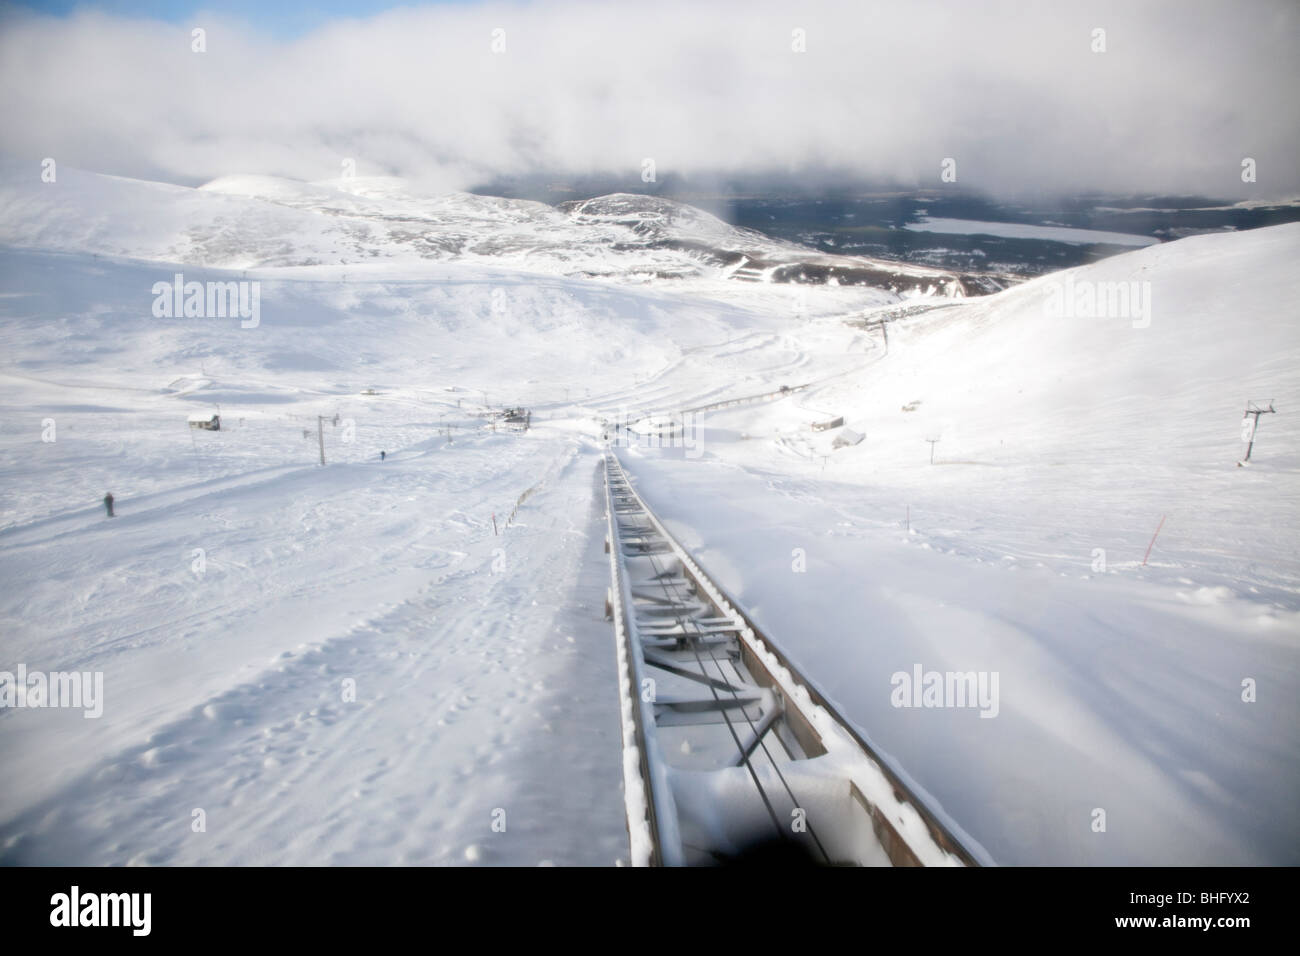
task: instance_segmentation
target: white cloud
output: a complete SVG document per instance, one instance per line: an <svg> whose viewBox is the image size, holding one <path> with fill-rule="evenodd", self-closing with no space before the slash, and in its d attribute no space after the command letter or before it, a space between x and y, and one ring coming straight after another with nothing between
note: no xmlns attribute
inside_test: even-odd
<svg viewBox="0 0 1300 956"><path fill-rule="evenodd" d="M493 4L396 10L365 20L336 22L293 42L273 42L246 24L207 15L194 20L207 31L207 53L191 53L189 27L86 13L64 20L9 13L0 24L0 116L8 152L124 174L192 182L227 173L256 172L319 180L337 175L344 157L355 157L358 173L396 173L450 188L504 173L611 171L638 182L642 158L654 157L660 174L776 170L822 165L937 184L941 159L956 158L960 185L997 192L1090 188L1201 192L1221 196L1279 196L1300 193L1298 108L1300 16L1292 3L1159 2L1054 4L938 2L777 4L748 2L591 3L562 0L536 5ZM1239 181L1242 157L1257 159L1259 183L1248 188ZM791 52L791 30L807 30L807 53ZM493 28L505 29L506 51L495 55L490 48ZM1107 53L1089 49L1095 27L1106 29Z"/></svg>

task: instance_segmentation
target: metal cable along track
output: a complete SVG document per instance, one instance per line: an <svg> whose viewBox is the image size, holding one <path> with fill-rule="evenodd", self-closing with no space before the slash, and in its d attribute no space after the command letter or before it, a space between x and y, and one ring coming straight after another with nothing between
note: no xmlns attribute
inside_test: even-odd
<svg viewBox="0 0 1300 956"><path fill-rule="evenodd" d="M979 865L974 858L753 624L703 572L634 491L614 454L606 451L605 470L611 585L605 610L615 627L623 730L625 802L633 865L698 865L788 858L832 865Z"/></svg>

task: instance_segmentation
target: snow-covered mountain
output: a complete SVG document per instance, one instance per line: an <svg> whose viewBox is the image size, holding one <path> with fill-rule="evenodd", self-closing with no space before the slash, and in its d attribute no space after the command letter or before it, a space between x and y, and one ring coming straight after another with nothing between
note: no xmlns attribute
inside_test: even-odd
<svg viewBox="0 0 1300 956"><path fill-rule="evenodd" d="M195 189L63 169L52 184L25 173L13 159L0 165L0 202L7 210L0 224L0 244L174 262L230 269L393 262L473 262L554 275L637 281L656 279L859 286L891 296L928 295L957 296L986 294L1008 286L1013 280L998 274L964 274L861 257L829 255L728 225L708 213L683 204L647 196L620 194L553 207L536 202L457 193L421 196L400 180L361 176L311 184L263 176L226 176Z"/></svg>
<svg viewBox="0 0 1300 956"><path fill-rule="evenodd" d="M859 727L999 863L1296 863L1300 759L1300 558L1297 285L1300 225L1165 243L979 298L907 301L886 287L812 285L806 314L791 314L793 282L747 282L708 257L739 250L765 263L807 254L674 204L617 195L559 208L472 196L415 197L390 180L316 186L247 177L190 189L61 170L55 184L8 165L0 194L0 665L103 673L104 715L13 709L0 713L0 863L608 863L626 854L614 661L602 605L608 577L598 483L602 418L679 410L807 384L781 400L706 414L699 457L647 446L620 450L635 481L683 540ZM1000 716L892 708L888 674L917 664L1002 674ZM260 282L261 320L154 315L152 286L178 271L190 282ZM1250 466L1239 468L1241 413L1247 400L1272 400ZM487 406L531 407L529 433L493 431ZM1133 315L1089 314L1081 289L1106 302L1123 283ZM839 416L863 441L844 447L809 425ZM871 305L890 335L844 320ZM191 430L194 411L220 412L222 431ZM1109 833L1089 827L1096 807L1108 811ZM506 833L490 829L495 808L509 811ZM111 522L98 501L109 490L118 500Z"/></svg>

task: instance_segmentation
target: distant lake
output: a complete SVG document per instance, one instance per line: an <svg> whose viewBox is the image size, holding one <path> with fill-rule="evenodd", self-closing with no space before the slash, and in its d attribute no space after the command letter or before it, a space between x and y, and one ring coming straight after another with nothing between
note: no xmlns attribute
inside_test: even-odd
<svg viewBox="0 0 1300 956"><path fill-rule="evenodd" d="M472 192L555 203L621 192L654 195L696 206L730 223L825 252L908 262L954 270L1000 272L1029 276L1085 264L1138 247L1201 233L1255 228L1300 220L1300 204L1234 204L1208 197L1086 195L1011 201L957 191L844 186L824 189L821 194L795 180L783 183L723 182L705 191L682 179L669 178L652 185L635 180L589 177L574 182L542 174L530 178L492 182Z"/></svg>

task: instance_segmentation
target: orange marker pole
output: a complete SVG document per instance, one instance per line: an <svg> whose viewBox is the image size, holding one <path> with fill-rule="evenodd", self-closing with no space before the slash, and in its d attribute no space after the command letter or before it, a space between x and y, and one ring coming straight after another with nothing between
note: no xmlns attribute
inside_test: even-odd
<svg viewBox="0 0 1300 956"><path fill-rule="evenodd" d="M1144 560L1141 566L1145 567L1156 538L1163 525L1165 518L1166 517L1162 515L1160 522L1144 556Z"/></svg>

